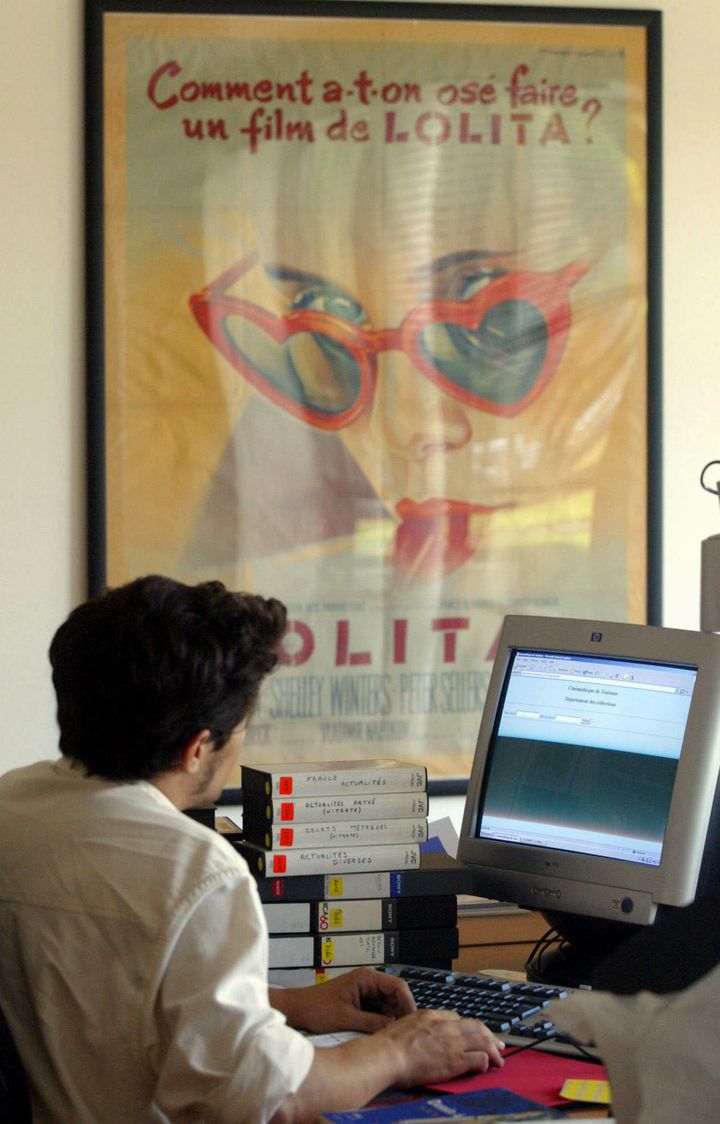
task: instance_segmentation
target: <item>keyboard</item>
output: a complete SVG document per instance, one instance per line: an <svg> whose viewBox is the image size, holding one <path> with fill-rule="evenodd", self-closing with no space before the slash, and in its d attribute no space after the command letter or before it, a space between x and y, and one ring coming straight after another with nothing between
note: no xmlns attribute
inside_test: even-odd
<svg viewBox="0 0 720 1124"><path fill-rule="evenodd" d="M552 1000L566 998L573 990L529 982L509 980L491 975L463 973L408 965L388 964L379 970L402 978L409 985L419 1009L452 1009L462 1016L480 1019L509 1046L536 1044L537 1049L587 1060L589 1055L599 1061L600 1057L596 1047L586 1045L580 1051L570 1038L558 1031L543 1012Z"/></svg>

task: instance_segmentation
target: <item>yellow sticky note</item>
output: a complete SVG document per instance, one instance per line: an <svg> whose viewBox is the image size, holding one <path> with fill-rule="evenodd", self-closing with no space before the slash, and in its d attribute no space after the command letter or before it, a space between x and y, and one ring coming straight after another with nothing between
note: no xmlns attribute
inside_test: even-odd
<svg viewBox="0 0 720 1124"><path fill-rule="evenodd" d="M341 897L343 893L343 881L342 877L333 877L329 879L328 890L328 897Z"/></svg>
<svg viewBox="0 0 720 1124"><path fill-rule="evenodd" d="M329 927L332 929L342 928L343 924L343 912L342 908L337 908L329 911Z"/></svg>
<svg viewBox="0 0 720 1124"><path fill-rule="evenodd" d="M566 1079L559 1093L563 1098L574 1101L608 1105L612 1102L609 1082L605 1080Z"/></svg>

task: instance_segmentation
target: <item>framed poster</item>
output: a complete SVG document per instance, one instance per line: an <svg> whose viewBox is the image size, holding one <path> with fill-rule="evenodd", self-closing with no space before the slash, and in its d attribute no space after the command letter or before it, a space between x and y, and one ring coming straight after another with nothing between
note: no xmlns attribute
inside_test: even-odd
<svg viewBox="0 0 720 1124"><path fill-rule="evenodd" d="M423 760L435 780L468 776L498 629L506 611L646 622L656 617L659 567L659 231L660 13L646 11L408 3L139 3L92 0L87 4L89 557L91 591L155 571L189 582L216 580L285 600L291 616L280 670L267 683L248 737L247 760L398 755Z"/></svg>

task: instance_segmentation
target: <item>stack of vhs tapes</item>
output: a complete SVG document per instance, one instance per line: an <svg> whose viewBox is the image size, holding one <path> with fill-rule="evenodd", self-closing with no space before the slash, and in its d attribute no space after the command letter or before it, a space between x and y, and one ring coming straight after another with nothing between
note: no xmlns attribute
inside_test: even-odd
<svg viewBox="0 0 720 1124"><path fill-rule="evenodd" d="M468 871L444 854L422 853L428 832L427 776L424 767L394 759L381 760L244 766L242 772L243 804L242 839L232 839L256 878L269 930L271 982L308 982L360 965L401 962L448 969L458 953L457 894L470 892ZM296 972L286 981L285 971L303 969L301 980Z"/></svg>

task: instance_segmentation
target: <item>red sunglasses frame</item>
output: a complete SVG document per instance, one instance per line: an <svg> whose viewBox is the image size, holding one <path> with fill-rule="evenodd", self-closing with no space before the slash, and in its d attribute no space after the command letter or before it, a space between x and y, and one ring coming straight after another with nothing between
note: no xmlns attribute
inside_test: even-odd
<svg viewBox="0 0 720 1124"><path fill-rule="evenodd" d="M438 299L416 305L396 328L371 330L318 310L295 309L278 317L252 302L226 292L258 262L255 251L223 272L216 280L188 299L190 308L203 332L228 362L264 396L299 419L321 429L335 431L352 424L366 409L373 397L377 375L376 356L386 350L402 350L423 375L459 403L499 417L513 417L525 410L542 392L562 359L572 318L568 290L587 273L587 267L575 262L550 273L509 273L491 281L475 295L465 300ZM475 331L491 308L502 302L520 300L533 304L541 311L548 328L548 348L542 368L531 389L514 403L499 403L461 388L429 362L417 342L427 324L445 323ZM330 414L310 408L273 385L237 350L226 328L226 319L232 315L248 319L280 345L299 332L324 335L343 346L355 359L360 373L360 388L356 399L347 409Z"/></svg>

